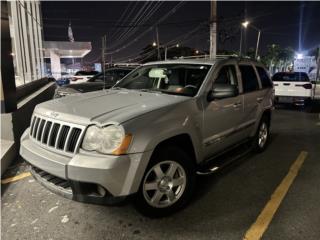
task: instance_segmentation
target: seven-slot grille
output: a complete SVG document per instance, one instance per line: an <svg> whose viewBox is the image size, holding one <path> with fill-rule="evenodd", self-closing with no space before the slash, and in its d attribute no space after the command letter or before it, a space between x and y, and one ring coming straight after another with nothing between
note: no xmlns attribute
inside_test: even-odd
<svg viewBox="0 0 320 240"><path fill-rule="evenodd" d="M38 142L50 148L53 148L57 150L63 151L67 153L74 153L77 149L80 143L80 140L83 130L81 127L75 126L60 122L55 122L57 121L51 119L47 119L38 116L34 116L31 122L30 137L31 137Z"/></svg>

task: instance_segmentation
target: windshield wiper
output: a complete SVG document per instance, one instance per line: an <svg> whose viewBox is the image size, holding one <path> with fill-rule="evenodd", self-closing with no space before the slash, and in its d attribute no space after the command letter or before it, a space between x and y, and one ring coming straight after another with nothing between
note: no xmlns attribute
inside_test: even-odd
<svg viewBox="0 0 320 240"><path fill-rule="evenodd" d="M158 93L160 92L161 94L161 90L149 89L136 89L136 90L144 92Z"/></svg>
<svg viewBox="0 0 320 240"><path fill-rule="evenodd" d="M129 89L118 87L113 87L109 89L112 90L123 90L123 89L127 90Z"/></svg>

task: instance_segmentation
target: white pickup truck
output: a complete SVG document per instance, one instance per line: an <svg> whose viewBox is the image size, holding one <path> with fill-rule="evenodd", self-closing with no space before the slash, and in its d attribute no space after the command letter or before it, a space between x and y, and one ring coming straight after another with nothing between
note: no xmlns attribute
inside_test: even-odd
<svg viewBox="0 0 320 240"><path fill-rule="evenodd" d="M314 94L314 87L307 74L303 72L279 72L274 74L272 78L274 84L275 94L275 102L282 103L291 103L295 105L302 106L312 99Z"/></svg>

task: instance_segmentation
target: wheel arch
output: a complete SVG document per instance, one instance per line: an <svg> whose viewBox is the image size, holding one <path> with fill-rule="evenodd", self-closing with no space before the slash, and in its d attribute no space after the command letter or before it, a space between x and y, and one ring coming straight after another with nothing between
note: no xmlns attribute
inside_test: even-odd
<svg viewBox="0 0 320 240"><path fill-rule="evenodd" d="M186 152L192 159L194 164L197 164L198 157L197 151L196 153L195 148L192 139L190 135L186 133L182 133L165 139L159 142L154 149L151 156L155 154L163 148L170 145L172 146L176 146L180 148Z"/></svg>

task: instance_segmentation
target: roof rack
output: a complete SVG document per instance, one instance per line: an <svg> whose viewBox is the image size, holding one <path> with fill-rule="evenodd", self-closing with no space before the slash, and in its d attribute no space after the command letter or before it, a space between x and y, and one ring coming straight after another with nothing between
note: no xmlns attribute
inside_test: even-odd
<svg viewBox="0 0 320 240"><path fill-rule="evenodd" d="M202 55L188 56L182 56L176 59L209 59L210 55L206 54ZM216 55L216 58L214 59L220 59L218 60L222 59L235 58L239 58L238 55L232 54L234 55Z"/></svg>

